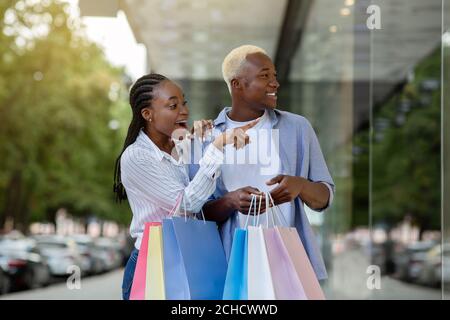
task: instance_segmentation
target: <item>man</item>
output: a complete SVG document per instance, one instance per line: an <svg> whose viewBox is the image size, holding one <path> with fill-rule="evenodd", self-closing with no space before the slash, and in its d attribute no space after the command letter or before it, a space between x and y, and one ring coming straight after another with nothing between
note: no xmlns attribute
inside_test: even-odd
<svg viewBox="0 0 450 320"><path fill-rule="evenodd" d="M257 118L261 118L256 126L248 132L250 143L247 147L248 151L225 149L225 158L236 160L231 164L226 159L217 182L216 191L211 199L202 208L207 219L218 222L227 259L229 256L235 228L244 226L251 202L251 195L269 191L279 209L282 221L297 229L318 279L325 279L327 274L319 248L304 209L304 203L314 210L321 211L325 209L331 204L334 191L334 184L323 157L318 140L309 121L303 117L292 113L276 110L278 85L275 68L272 61L263 49L248 44L232 50L223 61L222 70L224 79L228 86L232 100L232 107L224 108L214 121L215 130L222 131L240 126ZM269 154L270 162L269 166L260 159L249 161L248 154ZM268 218L263 213L258 221L265 224ZM191 178L195 173L195 167L191 165L190 172Z"/></svg>

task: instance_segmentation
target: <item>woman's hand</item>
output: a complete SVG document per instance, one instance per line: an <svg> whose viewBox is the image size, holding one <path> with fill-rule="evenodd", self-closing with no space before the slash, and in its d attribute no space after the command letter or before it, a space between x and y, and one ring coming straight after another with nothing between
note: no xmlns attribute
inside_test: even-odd
<svg viewBox="0 0 450 320"><path fill-rule="evenodd" d="M206 135L206 134L212 130L213 126L213 122L212 120L208 120L202 119L203 120L194 121L193 128L192 126L191 133L192 137L197 137L203 139Z"/></svg>
<svg viewBox="0 0 450 320"><path fill-rule="evenodd" d="M214 140L213 144L220 150L227 144L233 144L236 149L242 148L250 142L249 136L246 133L246 131L252 128L259 122L260 118L257 119L245 125L231 130L227 130L220 135Z"/></svg>

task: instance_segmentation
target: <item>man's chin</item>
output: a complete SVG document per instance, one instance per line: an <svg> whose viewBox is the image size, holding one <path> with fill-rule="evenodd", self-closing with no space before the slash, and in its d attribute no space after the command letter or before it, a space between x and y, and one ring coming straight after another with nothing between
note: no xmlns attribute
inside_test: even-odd
<svg viewBox="0 0 450 320"><path fill-rule="evenodd" d="M265 104L264 107L264 109L273 110L277 108L276 104Z"/></svg>

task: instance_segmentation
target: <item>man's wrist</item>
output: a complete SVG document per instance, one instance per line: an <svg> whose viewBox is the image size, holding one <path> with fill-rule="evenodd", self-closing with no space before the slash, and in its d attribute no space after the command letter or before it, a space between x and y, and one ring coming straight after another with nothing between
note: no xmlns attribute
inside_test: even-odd
<svg viewBox="0 0 450 320"><path fill-rule="evenodd" d="M298 180L298 195L296 195L302 199L303 193L307 184L309 181L306 179L302 177L296 177Z"/></svg>
<svg viewBox="0 0 450 320"><path fill-rule="evenodd" d="M238 204L235 203L233 197L233 195L234 191L231 191L227 193L222 197L226 200L225 203L225 207L230 211L235 211L239 209Z"/></svg>

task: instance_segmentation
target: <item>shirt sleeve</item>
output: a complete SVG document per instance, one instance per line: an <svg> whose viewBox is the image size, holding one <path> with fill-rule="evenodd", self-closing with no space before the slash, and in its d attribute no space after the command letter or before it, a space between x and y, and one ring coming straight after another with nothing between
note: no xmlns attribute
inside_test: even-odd
<svg viewBox="0 0 450 320"><path fill-rule="evenodd" d="M130 151L122 156L121 162L122 180L127 192L137 192L143 197L142 201L149 201L169 212L173 209L180 194L184 194L181 200L181 209L193 213L198 212L210 196L215 191L216 181L220 174L220 167L223 162L223 152L211 144L207 149L199 164L199 169L192 181L187 186L177 175L175 165L167 161L159 160L150 153L143 149Z"/></svg>
<svg viewBox="0 0 450 320"><path fill-rule="evenodd" d="M314 130L308 120L307 123L308 133L309 139L309 162L308 179L313 182L321 182L325 184L328 188L330 192L329 199L327 205L323 208L314 211L322 211L326 209L330 206L332 202L334 197L335 187L334 182L330 174L323 155L318 139Z"/></svg>

